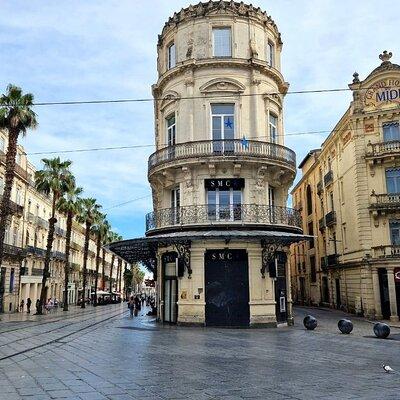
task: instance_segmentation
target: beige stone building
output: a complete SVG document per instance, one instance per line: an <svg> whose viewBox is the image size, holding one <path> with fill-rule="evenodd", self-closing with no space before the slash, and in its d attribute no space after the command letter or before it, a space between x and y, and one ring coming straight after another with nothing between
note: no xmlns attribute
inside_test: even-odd
<svg viewBox="0 0 400 400"><path fill-rule="evenodd" d="M397 321L400 309L400 132L400 66L391 62L392 54L385 51L380 55L381 63L362 81L356 72L349 87L353 93L353 100L350 105L320 149L311 150L301 163L302 178L292 191L294 207L301 210L304 231L316 237L314 242L293 245L291 249L292 292L294 300L300 303L317 304L340 308L378 319L383 318Z"/></svg>
<svg viewBox="0 0 400 400"><path fill-rule="evenodd" d="M242 326L271 326L292 321L289 277L286 259L289 244L302 238L298 212L286 207L288 192L296 173L294 152L284 146L283 121L283 98L289 86L280 72L282 44L280 33L272 18L259 9L241 2L210 1L183 9L168 20L159 36L158 46L158 82L152 86L155 103L155 138L157 151L149 157L148 176L153 194L153 211L146 216L146 237L113 244L110 248L128 261L145 263L154 273L157 284L159 320L167 323Z"/></svg>
<svg viewBox="0 0 400 400"><path fill-rule="evenodd" d="M51 202L50 198L36 191L34 183L35 168L27 159L23 146L18 147L14 182L11 197L12 215L8 222L5 238L5 253L0 276L0 312L16 312L22 299L26 302L29 297L34 307L36 300L40 297L49 222L51 214ZM50 275L47 281L47 297L62 301L64 289L65 242L66 228L66 216L56 213L57 222L52 252L52 259L50 267ZM70 260L71 273L69 279L68 300L70 304L75 304L81 295L84 236L84 227L74 220L73 227ZM96 244L94 236L90 239L88 266L87 290L86 297L90 298L94 285ZM4 191L5 153L7 147L7 135L0 131L0 192ZM104 259L105 275L105 289L109 291L109 284L112 254L106 250ZM117 278L117 260L115 258L113 272L113 289L117 290L116 284ZM99 271L99 288L104 287L101 277L103 258L102 258Z"/></svg>

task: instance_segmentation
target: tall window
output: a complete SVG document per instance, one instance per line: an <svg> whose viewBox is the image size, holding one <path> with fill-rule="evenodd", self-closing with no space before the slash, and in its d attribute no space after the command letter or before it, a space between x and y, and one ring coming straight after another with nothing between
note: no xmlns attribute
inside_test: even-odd
<svg viewBox="0 0 400 400"><path fill-rule="evenodd" d="M268 188L268 201L270 206L275 206L275 191L274 187L270 186Z"/></svg>
<svg viewBox="0 0 400 400"><path fill-rule="evenodd" d="M310 278L312 283L315 283L317 280L316 267L315 256L310 256Z"/></svg>
<svg viewBox="0 0 400 400"><path fill-rule="evenodd" d="M383 124L383 134L384 140L385 142L390 141L396 141L400 140L400 132L399 123L397 122L389 122L391 123Z"/></svg>
<svg viewBox="0 0 400 400"><path fill-rule="evenodd" d="M9 291L11 294L14 290L15 271L15 269L13 268L11 268L10 279Z"/></svg>
<svg viewBox="0 0 400 400"><path fill-rule="evenodd" d="M212 32L213 36L213 53L214 57L232 57L231 34L231 28L213 28Z"/></svg>
<svg viewBox="0 0 400 400"><path fill-rule="evenodd" d="M234 139L234 134L235 130L234 125L234 104L211 104L212 120L212 138L214 142L213 147L214 152L234 151L234 146L233 141L227 141L230 139Z"/></svg>
<svg viewBox="0 0 400 400"><path fill-rule="evenodd" d="M310 215L312 214L312 208L313 210L312 203L312 193L310 185L308 185L306 190L307 208L307 214Z"/></svg>
<svg viewBox="0 0 400 400"><path fill-rule="evenodd" d="M172 219L172 223L175 224L180 222L180 188L178 187L171 190L171 207Z"/></svg>
<svg viewBox="0 0 400 400"><path fill-rule="evenodd" d="M267 62L269 66L274 67L275 65L275 48L273 43L269 41L268 40L267 49Z"/></svg>
<svg viewBox="0 0 400 400"><path fill-rule="evenodd" d="M175 114L171 114L166 120L167 128L167 136L168 146L172 146L176 144L176 123Z"/></svg>
<svg viewBox="0 0 400 400"><path fill-rule="evenodd" d="M168 69L174 68L176 65L176 51L175 44L173 43L169 45L167 49L167 63Z"/></svg>
<svg viewBox="0 0 400 400"><path fill-rule="evenodd" d="M389 226L390 224L390 228L391 240L392 245L400 245L400 220L391 220Z"/></svg>
<svg viewBox="0 0 400 400"><path fill-rule="evenodd" d="M269 116L269 129L270 141L273 143L277 143L278 133L278 119L275 115L270 113Z"/></svg>
<svg viewBox="0 0 400 400"><path fill-rule="evenodd" d="M387 193L391 194L400 193L400 169L387 169L386 172L386 179Z"/></svg>
<svg viewBox="0 0 400 400"><path fill-rule="evenodd" d="M308 225L308 233L310 236L314 236L313 227L313 222L309 222ZM312 239L309 243L309 247L310 249L314 248L314 239Z"/></svg>
<svg viewBox="0 0 400 400"><path fill-rule="evenodd" d="M334 196L333 192L334 191L330 192L329 197L330 195L330 201L331 211L334 211Z"/></svg>

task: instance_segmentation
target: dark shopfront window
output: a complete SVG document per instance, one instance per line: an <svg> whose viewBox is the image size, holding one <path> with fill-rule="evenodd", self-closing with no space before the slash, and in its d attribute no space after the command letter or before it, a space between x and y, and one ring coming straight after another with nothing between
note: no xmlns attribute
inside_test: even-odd
<svg viewBox="0 0 400 400"><path fill-rule="evenodd" d="M241 220L242 190L244 186L244 179L206 179L205 183L207 194L208 216L209 220L222 221L230 221Z"/></svg>

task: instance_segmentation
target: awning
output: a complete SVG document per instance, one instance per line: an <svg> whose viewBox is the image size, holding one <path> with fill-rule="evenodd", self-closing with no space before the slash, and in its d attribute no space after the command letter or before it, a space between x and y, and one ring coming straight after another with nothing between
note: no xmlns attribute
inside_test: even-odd
<svg viewBox="0 0 400 400"><path fill-rule="evenodd" d="M106 246L111 251L129 263L143 263L151 272L155 272L156 266L156 256L158 248L175 245L181 256L187 256L187 252L191 242L195 240L225 240L227 243L232 240L261 241L263 245L270 245L275 244L281 246L286 246L296 242L313 240L313 236L281 231L253 230L209 230L207 231L182 231L160 234L147 237L126 240L112 243Z"/></svg>

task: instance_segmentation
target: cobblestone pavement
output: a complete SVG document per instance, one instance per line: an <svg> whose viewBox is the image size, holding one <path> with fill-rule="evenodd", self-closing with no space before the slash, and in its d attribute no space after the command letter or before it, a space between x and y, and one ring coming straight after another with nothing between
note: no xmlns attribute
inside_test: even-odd
<svg viewBox="0 0 400 400"><path fill-rule="evenodd" d="M341 336L337 329L337 321L344 313L329 310L296 308L296 326L273 329L224 329L171 327L157 325L152 317L142 316L130 320L125 304L87 309L83 314L58 317L51 321L0 322L0 349L2 356L0 363L0 399L114 399L315 399L400 399L400 374L385 374L380 364L387 363L400 372L400 329L392 329L392 340L380 340L372 337L372 324L364 320L352 318L355 325L354 334ZM311 332L304 330L301 320L308 313L315 315L319 322L318 328Z"/></svg>

